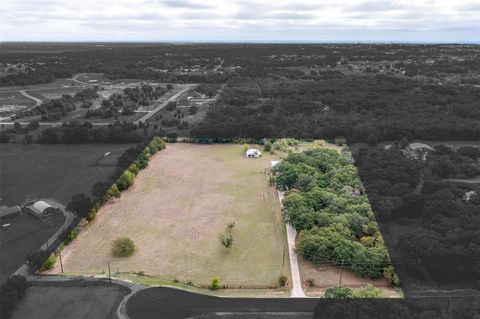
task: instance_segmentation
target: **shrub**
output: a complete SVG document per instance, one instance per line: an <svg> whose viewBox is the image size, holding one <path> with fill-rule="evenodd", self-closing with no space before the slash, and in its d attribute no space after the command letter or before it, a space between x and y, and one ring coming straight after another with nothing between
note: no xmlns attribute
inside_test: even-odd
<svg viewBox="0 0 480 319"><path fill-rule="evenodd" d="M282 275L280 275L278 279L278 283L280 287L285 287L288 279L283 273Z"/></svg>
<svg viewBox="0 0 480 319"><path fill-rule="evenodd" d="M112 243L112 254L116 257L127 257L133 254L136 248L134 242L128 237L122 237L115 239Z"/></svg>
<svg viewBox="0 0 480 319"><path fill-rule="evenodd" d="M220 279L218 277L214 277L210 279L209 289L214 290L219 289L220 287Z"/></svg>
<svg viewBox="0 0 480 319"><path fill-rule="evenodd" d="M347 287L344 287L341 286L337 287L333 287L327 288L324 294L323 298L332 298L339 299L354 298L354 294L353 290Z"/></svg>
<svg viewBox="0 0 480 319"><path fill-rule="evenodd" d="M392 287L397 287L401 284L400 283L399 279L392 265L385 267L383 273L384 278L386 278L389 283Z"/></svg>
<svg viewBox="0 0 480 319"><path fill-rule="evenodd" d="M49 270L53 268L56 262L57 258L56 254L51 254L45 261L42 265L41 269L39 270L42 271Z"/></svg>
<svg viewBox="0 0 480 319"><path fill-rule="evenodd" d="M93 207L88 214L86 218L86 220L90 222L91 221L93 221L96 217L97 212L97 208Z"/></svg>
<svg viewBox="0 0 480 319"><path fill-rule="evenodd" d="M235 227L235 223L233 220L231 223L230 221L227 225L227 227L230 231L231 230Z"/></svg>
<svg viewBox="0 0 480 319"><path fill-rule="evenodd" d="M307 278L306 281L307 286L309 287L313 287L315 286L315 282L313 278Z"/></svg>
<svg viewBox="0 0 480 319"><path fill-rule="evenodd" d="M108 199L112 197L119 198L121 197L121 193L117 185L117 184L114 183L111 187L107 192L107 197Z"/></svg>
<svg viewBox="0 0 480 319"><path fill-rule="evenodd" d="M74 240L77 236L78 234L78 230L75 229L73 230L69 233L64 241L64 244L67 244Z"/></svg>
<svg viewBox="0 0 480 319"><path fill-rule="evenodd" d="M134 182L134 174L127 170L122 173L122 174L119 178L116 183L118 187L119 190L122 191L128 189Z"/></svg>
<svg viewBox="0 0 480 319"><path fill-rule="evenodd" d="M270 152L272 149L272 144L271 142L267 140L264 144L264 151L266 152Z"/></svg>
<svg viewBox="0 0 480 319"><path fill-rule="evenodd" d="M139 170L139 168L137 164L135 163L133 163L128 166L127 170L134 174L136 176L138 174Z"/></svg>
<svg viewBox="0 0 480 319"><path fill-rule="evenodd" d="M381 298L385 297L382 291L378 288L377 288L370 284L367 284L367 285L360 289L354 292L354 298Z"/></svg>
<svg viewBox="0 0 480 319"><path fill-rule="evenodd" d="M226 248L231 248L231 247L233 244L233 236L230 234L226 234L223 233L219 236L219 240L222 245Z"/></svg>
<svg viewBox="0 0 480 319"><path fill-rule="evenodd" d="M243 153L246 153L249 148L250 148L249 144L244 144L243 147Z"/></svg>

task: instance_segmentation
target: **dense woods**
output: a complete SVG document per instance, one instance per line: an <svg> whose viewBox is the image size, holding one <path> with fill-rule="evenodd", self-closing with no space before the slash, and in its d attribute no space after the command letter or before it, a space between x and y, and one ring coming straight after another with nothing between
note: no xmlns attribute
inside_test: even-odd
<svg viewBox="0 0 480 319"><path fill-rule="evenodd" d="M274 81L237 78L230 80L219 101L211 107L204 122L191 133L195 136L209 136L264 137L282 137L315 138L320 136L330 138L344 136L351 142L364 142L373 145L380 141L407 138L434 140L471 140L480 139L480 111L476 102L480 99L480 89L472 87L444 86L440 87L391 76L376 75L369 77L343 77L329 80L287 81ZM259 85L241 85L246 82L254 83Z"/></svg>
<svg viewBox="0 0 480 319"><path fill-rule="evenodd" d="M356 157L360 174L379 222L394 265L399 274L401 280L417 284L434 282L438 285L454 284L478 288L480 272L480 210L478 197L480 193L479 184L456 183L444 178L451 177L467 177L478 175L480 147L461 147L456 150L446 146L437 146L425 156L412 156L408 146L398 141L388 149L378 147L361 149ZM470 192L471 196L465 195Z"/></svg>

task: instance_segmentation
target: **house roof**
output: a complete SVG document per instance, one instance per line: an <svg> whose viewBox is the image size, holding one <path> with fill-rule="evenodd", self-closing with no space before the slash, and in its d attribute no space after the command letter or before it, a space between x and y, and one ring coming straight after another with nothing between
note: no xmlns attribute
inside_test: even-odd
<svg viewBox="0 0 480 319"><path fill-rule="evenodd" d="M51 205L44 201L36 201L32 206L34 209L41 213L43 213L46 209L50 208L54 208Z"/></svg>

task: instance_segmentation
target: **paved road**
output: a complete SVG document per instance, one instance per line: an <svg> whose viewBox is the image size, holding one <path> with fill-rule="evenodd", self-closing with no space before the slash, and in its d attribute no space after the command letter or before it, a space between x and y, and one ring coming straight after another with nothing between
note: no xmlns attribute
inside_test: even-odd
<svg viewBox="0 0 480 319"><path fill-rule="evenodd" d="M302 287L301 279L299 269L297 256L296 251L296 242L295 244L297 234L296 230L291 227L287 222L286 224L287 238L291 269L292 283L292 288L291 297L306 297ZM281 203L284 197L283 192L278 191L279 199ZM283 204L281 204L281 205L283 209Z"/></svg>
<svg viewBox="0 0 480 319"><path fill-rule="evenodd" d="M62 126L63 123L61 122L39 122L40 127L41 126L50 127L57 127ZM113 124L113 122L92 122L90 123L94 126L107 126ZM0 125L6 125L8 126L13 125L17 122L8 121L10 122L2 122L0 119ZM22 126L30 124L30 122L18 122Z"/></svg>
<svg viewBox="0 0 480 319"><path fill-rule="evenodd" d="M259 318L299 318L312 317L315 308L318 303L318 299L314 298L223 298L197 294L173 288L161 287L155 287L142 290L133 295L127 302L126 309L126 313L130 319L148 319L167 318L171 319L182 318L206 318L205 315L211 314L212 317L219 318L232 318L231 314L245 314L240 318L249 318L255 315ZM260 314L265 314L262 316L257 316Z"/></svg>
<svg viewBox="0 0 480 319"><path fill-rule="evenodd" d="M297 232L290 225L286 223L287 240L288 244L289 255L291 268L292 284L292 288L291 297L295 297L300 298L306 297L302 287L301 279L299 269L297 256L296 251L296 240ZM284 193L280 191L277 191L280 203L283 210L283 203ZM278 164L281 161L271 161L271 168Z"/></svg>
<svg viewBox="0 0 480 319"><path fill-rule="evenodd" d="M166 106L169 102L173 102L174 101L182 94L196 87L198 85L196 84L186 84L185 87L165 101L157 106L152 110L148 113L143 116L139 119L134 122L136 125L140 122L144 122L154 115Z"/></svg>
<svg viewBox="0 0 480 319"><path fill-rule="evenodd" d="M42 101L39 99L29 94L24 90L19 90L18 92L22 95L30 99L34 100L36 104L31 108L33 108L38 106L42 104Z"/></svg>

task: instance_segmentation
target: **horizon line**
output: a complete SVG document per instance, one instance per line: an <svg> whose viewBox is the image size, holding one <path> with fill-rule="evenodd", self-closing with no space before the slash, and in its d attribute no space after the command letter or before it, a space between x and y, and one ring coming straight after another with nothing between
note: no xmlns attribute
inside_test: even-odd
<svg viewBox="0 0 480 319"><path fill-rule="evenodd" d="M13 40L1 41L0 39L0 44L14 44L18 43L33 44L37 43L40 44L386 44L386 45L390 44L435 45L480 45L480 40L476 41L467 41L463 40L455 41L447 41L443 42L439 41L417 41L413 40L397 41L367 40L350 40L334 41L312 40L249 40L235 41L221 40L213 41L191 40L138 40L126 41L116 40L112 41L98 40L79 40L75 41L67 40L37 40L33 41L27 40Z"/></svg>

